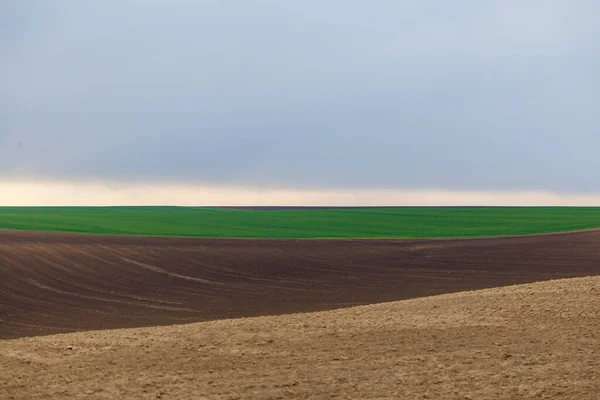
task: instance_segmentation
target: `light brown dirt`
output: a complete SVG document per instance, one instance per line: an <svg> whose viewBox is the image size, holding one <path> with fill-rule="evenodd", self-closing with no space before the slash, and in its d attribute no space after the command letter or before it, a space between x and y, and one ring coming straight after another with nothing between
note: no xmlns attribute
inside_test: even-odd
<svg viewBox="0 0 600 400"><path fill-rule="evenodd" d="M288 399L292 398L417 399L599 399L600 393L600 276L545 282L473 292L467 292L324 312L206 322L189 325L92 332L0 341L0 399Z"/></svg>

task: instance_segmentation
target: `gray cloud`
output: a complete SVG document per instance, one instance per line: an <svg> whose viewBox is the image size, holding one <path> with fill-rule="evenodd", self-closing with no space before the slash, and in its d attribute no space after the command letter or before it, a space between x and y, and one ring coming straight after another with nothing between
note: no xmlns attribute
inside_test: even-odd
<svg viewBox="0 0 600 400"><path fill-rule="evenodd" d="M240 184L245 186L335 188L436 188L490 190L515 189L585 192L599 191L600 114L596 110L600 97L598 26L594 18L600 13L600 4L594 1L543 0L490 2L467 0L444 3L432 0L416 2L383 1L166 1L118 0L95 1L57 0L50 2L8 0L0 10L0 173L8 178Z"/></svg>

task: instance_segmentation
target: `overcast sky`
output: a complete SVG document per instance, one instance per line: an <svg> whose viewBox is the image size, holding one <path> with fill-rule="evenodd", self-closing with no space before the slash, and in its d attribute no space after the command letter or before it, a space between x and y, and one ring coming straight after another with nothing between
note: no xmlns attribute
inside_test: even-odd
<svg viewBox="0 0 600 400"><path fill-rule="evenodd" d="M140 184L222 185L230 187L317 190L372 190L543 191L579 194L600 193L600 23L600 3L596 0L458 0L450 1L428 0L187 0L4 0L0 2L0 175L3 181L68 182L101 182L107 185Z"/></svg>

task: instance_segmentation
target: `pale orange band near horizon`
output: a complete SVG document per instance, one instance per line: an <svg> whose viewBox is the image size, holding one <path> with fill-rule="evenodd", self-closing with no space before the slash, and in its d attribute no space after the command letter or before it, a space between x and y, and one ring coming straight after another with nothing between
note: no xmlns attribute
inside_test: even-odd
<svg viewBox="0 0 600 400"><path fill-rule="evenodd" d="M106 206L129 205L223 206L428 206L600 206L600 194L560 194L547 191L479 191L418 189L412 190L375 189L339 189L341 190L257 188L228 186L209 186L185 184L145 184L58 182L0 182L0 206Z"/></svg>

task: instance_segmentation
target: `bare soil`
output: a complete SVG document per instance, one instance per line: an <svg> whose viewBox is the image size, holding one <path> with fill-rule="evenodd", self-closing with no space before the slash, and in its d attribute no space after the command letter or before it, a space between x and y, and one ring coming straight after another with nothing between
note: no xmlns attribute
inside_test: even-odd
<svg viewBox="0 0 600 400"><path fill-rule="evenodd" d="M178 326L102 331L0 341L0 399L331 399L563 399L594 400L600 397L600 277L555 281L453 294L315 313L214 321Z"/></svg>
<svg viewBox="0 0 600 400"><path fill-rule="evenodd" d="M600 231L527 237L446 241L306 240L234 240L114 237L15 232L0 232L0 340L67 332L177 324L237 317L245 317L325 310L551 279L595 275L600 272Z"/></svg>

